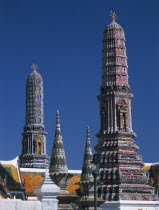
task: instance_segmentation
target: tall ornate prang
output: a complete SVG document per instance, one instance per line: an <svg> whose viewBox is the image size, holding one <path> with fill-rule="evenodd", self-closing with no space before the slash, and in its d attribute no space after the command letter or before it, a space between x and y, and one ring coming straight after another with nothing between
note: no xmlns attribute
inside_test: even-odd
<svg viewBox="0 0 159 210"><path fill-rule="evenodd" d="M19 158L20 158L20 163L21 167L32 168L46 168L48 165L48 157L46 153L46 136L47 134L45 130L44 123L43 99L43 80L41 76L37 71L38 68L36 63L32 65L33 71L29 76L27 79L26 86L26 113L24 130L22 136L23 134L22 147L22 152Z"/></svg>
<svg viewBox="0 0 159 210"><path fill-rule="evenodd" d="M102 78L101 93L98 97L100 104L100 129L97 135L99 140L97 145L95 147L96 153L94 159L100 163L100 169L98 193L99 197L100 197L107 201L128 200L155 200L156 198L153 188L147 185L147 181L146 173L140 168L143 166L142 157L136 152L139 148L134 142L135 134L132 129L131 108L131 100L133 96L130 91L130 87L128 82L127 61L124 30L119 24L115 22L116 15L113 11L111 14L112 22L108 25L104 31L102 62Z"/></svg>

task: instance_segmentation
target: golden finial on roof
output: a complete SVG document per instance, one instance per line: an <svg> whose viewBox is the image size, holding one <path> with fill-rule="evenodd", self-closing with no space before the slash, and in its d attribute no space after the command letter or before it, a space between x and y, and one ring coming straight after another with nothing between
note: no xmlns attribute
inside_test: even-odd
<svg viewBox="0 0 159 210"><path fill-rule="evenodd" d="M118 18L117 17L116 13L112 10L111 9L110 16L113 22L114 21Z"/></svg>
<svg viewBox="0 0 159 210"><path fill-rule="evenodd" d="M34 63L33 62L32 67L33 71L37 71L38 67L38 65Z"/></svg>

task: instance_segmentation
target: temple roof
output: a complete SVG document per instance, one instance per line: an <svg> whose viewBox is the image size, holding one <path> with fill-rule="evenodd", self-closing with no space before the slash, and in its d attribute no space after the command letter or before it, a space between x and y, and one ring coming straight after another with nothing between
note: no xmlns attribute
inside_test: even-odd
<svg viewBox="0 0 159 210"><path fill-rule="evenodd" d="M153 163L144 163L144 166L141 168L146 171L150 170L150 168L152 164Z"/></svg>
<svg viewBox="0 0 159 210"><path fill-rule="evenodd" d="M6 174L7 174L7 186L10 191L18 190L20 191L24 191L24 187L27 195L34 196L34 189L42 183L46 169L32 168L20 168L20 172L19 169L18 162L18 158L15 158L15 159L8 161L0 161L0 175L3 179ZM71 178L67 187L67 190L71 193L75 193L75 192L79 187L80 186L76 183L80 182L81 176L81 170L68 170L68 173L73 174L74 174L72 178ZM143 167L144 170L149 170L151 164L149 164L145 163L145 164Z"/></svg>
<svg viewBox="0 0 159 210"><path fill-rule="evenodd" d="M76 183L79 183L81 179L81 176L80 175L76 175L72 177L71 178L67 187L67 190L71 193L76 193L76 190L79 189L79 185Z"/></svg>
<svg viewBox="0 0 159 210"><path fill-rule="evenodd" d="M28 196L34 196L34 189L40 185L44 179L44 176L46 169L30 168L21 168L20 170L23 183L24 183L25 191ZM76 183L80 181L80 178L81 170L68 170L68 173L73 174L75 175L70 179L67 189L70 193L75 193L75 190L79 188L79 187Z"/></svg>
<svg viewBox="0 0 159 210"><path fill-rule="evenodd" d="M20 169L21 173L22 180L23 182L25 187L25 191L27 195L34 195L34 189L41 184L44 178L45 171L46 169L27 168L26 168L22 168ZM73 178L72 176L67 187L67 190L71 193L75 193L79 186L77 183L79 183L81 179L81 170L68 170L68 173L74 174ZM146 163L143 167L144 170L149 170L150 166L147 164Z"/></svg>
<svg viewBox="0 0 159 210"><path fill-rule="evenodd" d="M23 186L20 174L18 163L18 157L15 158L15 159L8 161L0 161L0 175L3 179L6 175L7 182L7 186L9 190L18 189L16 190L20 189L18 190L24 189L24 186Z"/></svg>
<svg viewBox="0 0 159 210"><path fill-rule="evenodd" d="M24 199L25 199L24 188L21 178L20 174L20 170L18 162L18 157L15 158L15 159L7 161L0 161L0 176L2 179L6 179L6 186L10 193L14 194L14 192L21 194L21 198Z"/></svg>
<svg viewBox="0 0 159 210"><path fill-rule="evenodd" d="M24 184L26 194L29 195L27 194L32 195L34 195L34 189L40 185L44 179L44 174L46 173L42 172L37 173L35 172L23 172L22 170L21 174L22 180Z"/></svg>

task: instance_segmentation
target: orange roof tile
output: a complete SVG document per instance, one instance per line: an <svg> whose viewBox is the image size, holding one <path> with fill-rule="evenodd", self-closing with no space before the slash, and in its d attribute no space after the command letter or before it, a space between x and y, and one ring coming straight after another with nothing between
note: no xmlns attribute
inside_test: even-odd
<svg viewBox="0 0 159 210"><path fill-rule="evenodd" d="M34 189L40 185L44 179L44 173L40 173L26 172L21 172L21 175L22 181L24 185L26 194L34 194ZM79 187L80 186L74 183L78 183L80 180L80 175L75 175L77 176L74 176L70 179L67 189L70 193L74 193L77 191L75 190L79 188Z"/></svg>
<svg viewBox="0 0 159 210"><path fill-rule="evenodd" d="M44 177L43 173L23 173L21 172L22 181L24 185L25 189L25 192L31 194L29 193L33 194L34 193L34 189L39 186L42 182L44 178Z"/></svg>
<svg viewBox="0 0 159 210"><path fill-rule="evenodd" d="M143 166L142 169L145 170L150 170L150 166Z"/></svg>
<svg viewBox="0 0 159 210"><path fill-rule="evenodd" d="M67 190L71 193L76 193L76 190L79 189L79 185L75 183L81 182L80 181L80 175L78 175L71 177L71 178L68 185Z"/></svg>

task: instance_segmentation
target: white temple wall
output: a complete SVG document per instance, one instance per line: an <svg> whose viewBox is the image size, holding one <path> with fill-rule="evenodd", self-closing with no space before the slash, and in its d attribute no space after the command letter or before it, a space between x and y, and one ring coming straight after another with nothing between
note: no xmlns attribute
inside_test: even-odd
<svg viewBox="0 0 159 210"><path fill-rule="evenodd" d="M122 201L116 201L106 202L100 206L102 210L159 210L159 201L129 201L126 200Z"/></svg>
<svg viewBox="0 0 159 210"><path fill-rule="evenodd" d="M0 199L0 210L42 210L42 202L38 201L24 201L16 199Z"/></svg>

